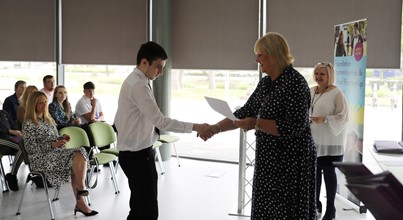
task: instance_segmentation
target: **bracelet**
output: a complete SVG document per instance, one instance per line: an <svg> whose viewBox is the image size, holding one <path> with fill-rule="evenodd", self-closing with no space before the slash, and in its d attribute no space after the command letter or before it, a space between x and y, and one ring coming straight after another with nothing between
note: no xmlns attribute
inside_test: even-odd
<svg viewBox="0 0 403 220"><path fill-rule="evenodd" d="M221 128L218 122L217 124L215 124L217 127L219 131L217 132L220 133L221 132Z"/></svg>

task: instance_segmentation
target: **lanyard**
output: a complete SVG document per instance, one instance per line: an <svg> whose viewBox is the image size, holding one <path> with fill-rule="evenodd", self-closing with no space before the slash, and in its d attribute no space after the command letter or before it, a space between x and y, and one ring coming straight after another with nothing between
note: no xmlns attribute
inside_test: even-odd
<svg viewBox="0 0 403 220"><path fill-rule="evenodd" d="M319 87L317 87L314 92L313 99L312 97L311 104L311 116L313 113L314 107L316 103L327 89L329 87L327 87L320 93L319 97L315 100L315 97L317 93L317 91Z"/></svg>

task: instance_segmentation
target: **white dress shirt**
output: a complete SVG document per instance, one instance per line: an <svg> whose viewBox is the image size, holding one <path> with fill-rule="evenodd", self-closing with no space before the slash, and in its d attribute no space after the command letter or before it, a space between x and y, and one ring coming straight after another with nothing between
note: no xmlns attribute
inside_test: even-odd
<svg viewBox="0 0 403 220"><path fill-rule="evenodd" d="M88 120L83 116L86 114L90 112L91 112L92 106L90 98L86 97L88 96L83 95L77 103L75 107L75 116L80 118L81 120L81 124L88 123ZM96 98L95 97L96 101L95 118L98 119L99 117L101 111L102 113L102 107L100 101Z"/></svg>
<svg viewBox="0 0 403 220"><path fill-rule="evenodd" d="M126 78L122 85L119 96L118 103L118 108L115 117L114 122L118 132L117 139L117 149L120 151L139 151L151 146L158 139L158 135L155 131L155 126L161 130L181 133L192 133L193 123L183 122L164 116L160 110L156 102L152 91L149 85L149 80L143 72L136 68L135 68L133 72Z"/></svg>

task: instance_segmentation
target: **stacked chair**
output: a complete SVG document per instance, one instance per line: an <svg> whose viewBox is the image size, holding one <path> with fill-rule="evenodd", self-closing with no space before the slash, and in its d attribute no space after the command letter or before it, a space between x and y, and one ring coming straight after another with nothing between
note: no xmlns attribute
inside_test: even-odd
<svg viewBox="0 0 403 220"><path fill-rule="evenodd" d="M118 157L119 153L115 145L117 137L116 138L116 133L112 126L112 125L109 124L105 122L94 122L89 125L89 130L92 136L93 136L94 142L96 146L100 147L108 145L111 145L111 147L100 151L101 153L110 154L114 155L114 156ZM156 141L153 145L153 149L156 153L157 158L159 163L159 166L161 171L161 175L165 173L160 153L159 148L159 147L163 145L161 141ZM166 143L170 143L173 139L169 139L169 136L168 138L164 138L164 140L169 141ZM115 167L116 171L118 167L118 163L117 162ZM179 163L179 158L178 161Z"/></svg>
<svg viewBox="0 0 403 220"><path fill-rule="evenodd" d="M111 125L107 123L103 122L94 122L89 125L89 131L93 138L94 143L95 147L95 151L99 151L97 147L101 147L109 145L115 145L116 139L116 135ZM118 151L115 146L111 148L107 149L94 154L94 158L98 161L99 165L109 164L110 169L115 190L115 194L120 193L119 188L116 179L115 172L115 167L112 161L115 161L117 161ZM118 162L116 162L116 168L117 170ZM91 168L91 173L93 170Z"/></svg>
<svg viewBox="0 0 403 220"><path fill-rule="evenodd" d="M116 179L115 172L113 165L113 161L117 159L115 155L100 152L96 152L96 149L92 149L89 151L93 151L93 158L90 158L90 164L91 168L89 174L87 178L87 186L88 186L94 172L98 165L109 164L112 178L115 190L115 194L119 193L119 190ZM59 131L60 135L66 134L70 136L70 141L66 143L66 147L77 147L83 146L89 148L90 144L87 134L84 129L79 127L71 126L63 128ZM97 181L95 181L94 186L96 186Z"/></svg>

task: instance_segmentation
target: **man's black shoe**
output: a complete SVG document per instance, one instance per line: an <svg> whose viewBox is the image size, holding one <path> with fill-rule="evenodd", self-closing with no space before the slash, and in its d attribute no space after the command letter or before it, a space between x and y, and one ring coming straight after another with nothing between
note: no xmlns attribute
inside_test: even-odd
<svg viewBox="0 0 403 220"><path fill-rule="evenodd" d="M9 188L13 191L17 191L19 190L18 183L16 175L11 175L13 174L9 173L5 175L5 178L8 183Z"/></svg>

